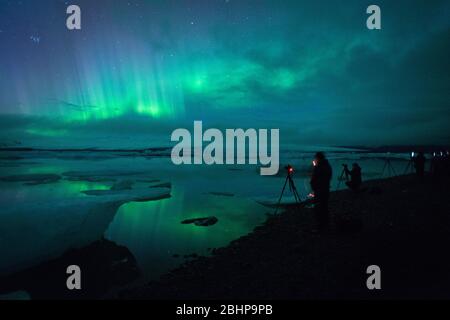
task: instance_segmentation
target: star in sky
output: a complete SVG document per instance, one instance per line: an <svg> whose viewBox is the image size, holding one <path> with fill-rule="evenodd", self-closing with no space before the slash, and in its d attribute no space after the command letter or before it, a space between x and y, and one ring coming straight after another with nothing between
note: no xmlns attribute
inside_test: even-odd
<svg viewBox="0 0 450 320"><path fill-rule="evenodd" d="M30 39L33 43L38 44L40 43L41 38L39 36L33 35L29 37L31 38Z"/></svg>

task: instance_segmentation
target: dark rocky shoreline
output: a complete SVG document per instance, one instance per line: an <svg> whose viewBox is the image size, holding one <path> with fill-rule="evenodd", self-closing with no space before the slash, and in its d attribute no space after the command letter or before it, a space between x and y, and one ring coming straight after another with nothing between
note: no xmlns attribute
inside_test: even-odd
<svg viewBox="0 0 450 320"><path fill-rule="evenodd" d="M88 299L100 299L113 289L126 285L139 277L140 273L135 258L127 248L105 239L101 239L79 249L70 249L58 258L46 261L38 265L4 277L0 277L0 295L8 296L15 292L23 292L27 295L24 299L42 300L55 299L61 300ZM66 286L66 280L68 276L66 272L67 266L76 264L82 269L82 290L68 290Z"/></svg>
<svg viewBox="0 0 450 320"><path fill-rule="evenodd" d="M343 191L331 193L330 209L333 222L331 231L325 234L311 234L313 223L313 209L288 207L283 214L271 217L261 226L255 228L253 232L232 242L227 247L214 249L211 257L199 257L184 264L156 281L142 287L122 291L117 298L135 299L359 299L450 298L450 258L447 253L447 246L450 242L450 190L447 186L427 179L423 183L414 176L403 176L382 180L375 180L365 183L365 191L359 194ZM380 266L382 274L382 290L369 291L366 286L366 268L373 264Z"/></svg>

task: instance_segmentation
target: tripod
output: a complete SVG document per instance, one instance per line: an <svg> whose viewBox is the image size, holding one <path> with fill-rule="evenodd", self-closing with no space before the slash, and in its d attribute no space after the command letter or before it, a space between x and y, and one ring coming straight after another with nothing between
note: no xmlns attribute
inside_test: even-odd
<svg viewBox="0 0 450 320"><path fill-rule="evenodd" d="M299 195L296 187L292 178L292 174L293 170L292 167L288 166L287 169L288 171L286 179L276 207L275 214L276 214L280 205L286 186L289 182L289 188L290 190L293 194L297 205L299 205L301 201L300 195Z"/></svg>
<svg viewBox="0 0 450 320"><path fill-rule="evenodd" d="M386 170L387 170L388 176L392 177L393 176L397 176L397 175L394 168L391 163L391 160L389 158L385 158L385 161L381 175L381 179L383 177Z"/></svg>
<svg viewBox="0 0 450 320"><path fill-rule="evenodd" d="M348 180L348 174L346 168L347 167L344 167L340 176L338 180L338 184L336 190L338 190L343 180L343 179L345 175L345 179L348 183L349 178Z"/></svg>

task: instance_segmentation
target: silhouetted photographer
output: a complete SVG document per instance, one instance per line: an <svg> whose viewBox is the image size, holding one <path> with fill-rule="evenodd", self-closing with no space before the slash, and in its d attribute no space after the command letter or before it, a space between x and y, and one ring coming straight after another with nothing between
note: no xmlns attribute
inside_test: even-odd
<svg viewBox="0 0 450 320"><path fill-rule="evenodd" d="M422 179L423 177L424 179L425 169L425 165L426 159L423 152L419 152L417 156L413 157L413 161L417 176Z"/></svg>
<svg viewBox="0 0 450 320"><path fill-rule="evenodd" d="M345 173L347 177L346 185L352 190L355 191L359 191L360 187L362 183L362 179L361 168L357 163L353 163L352 166L352 170L349 170L347 165L345 164L343 165Z"/></svg>
<svg viewBox="0 0 450 320"><path fill-rule="evenodd" d="M314 213L317 221L317 225L318 231L324 231L328 229L329 225L329 220L328 205L330 189L330 182L332 175L332 169L328 161L325 157L324 153L319 152L315 154L315 158L313 162L314 166L312 175L310 183L314 194Z"/></svg>

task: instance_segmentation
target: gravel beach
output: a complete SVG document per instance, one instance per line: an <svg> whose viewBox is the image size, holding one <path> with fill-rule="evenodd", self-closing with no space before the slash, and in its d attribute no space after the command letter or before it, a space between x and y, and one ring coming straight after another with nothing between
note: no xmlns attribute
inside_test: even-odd
<svg viewBox="0 0 450 320"><path fill-rule="evenodd" d="M356 194L348 190L333 192L330 199L331 231L321 234L311 233L314 226L313 210L307 207L286 207L283 213L271 217L262 225L255 228L253 232L230 243L227 247L213 249L210 257L199 257L188 261L159 280L140 287L120 292L120 298L137 299L404 299L450 298L450 259L447 246L450 242L450 189L441 182L432 181L430 177L420 182L416 176L410 175L364 182L364 191ZM368 290L366 284L367 277L366 268L371 265L378 265L381 270L381 290Z"/></svg>

